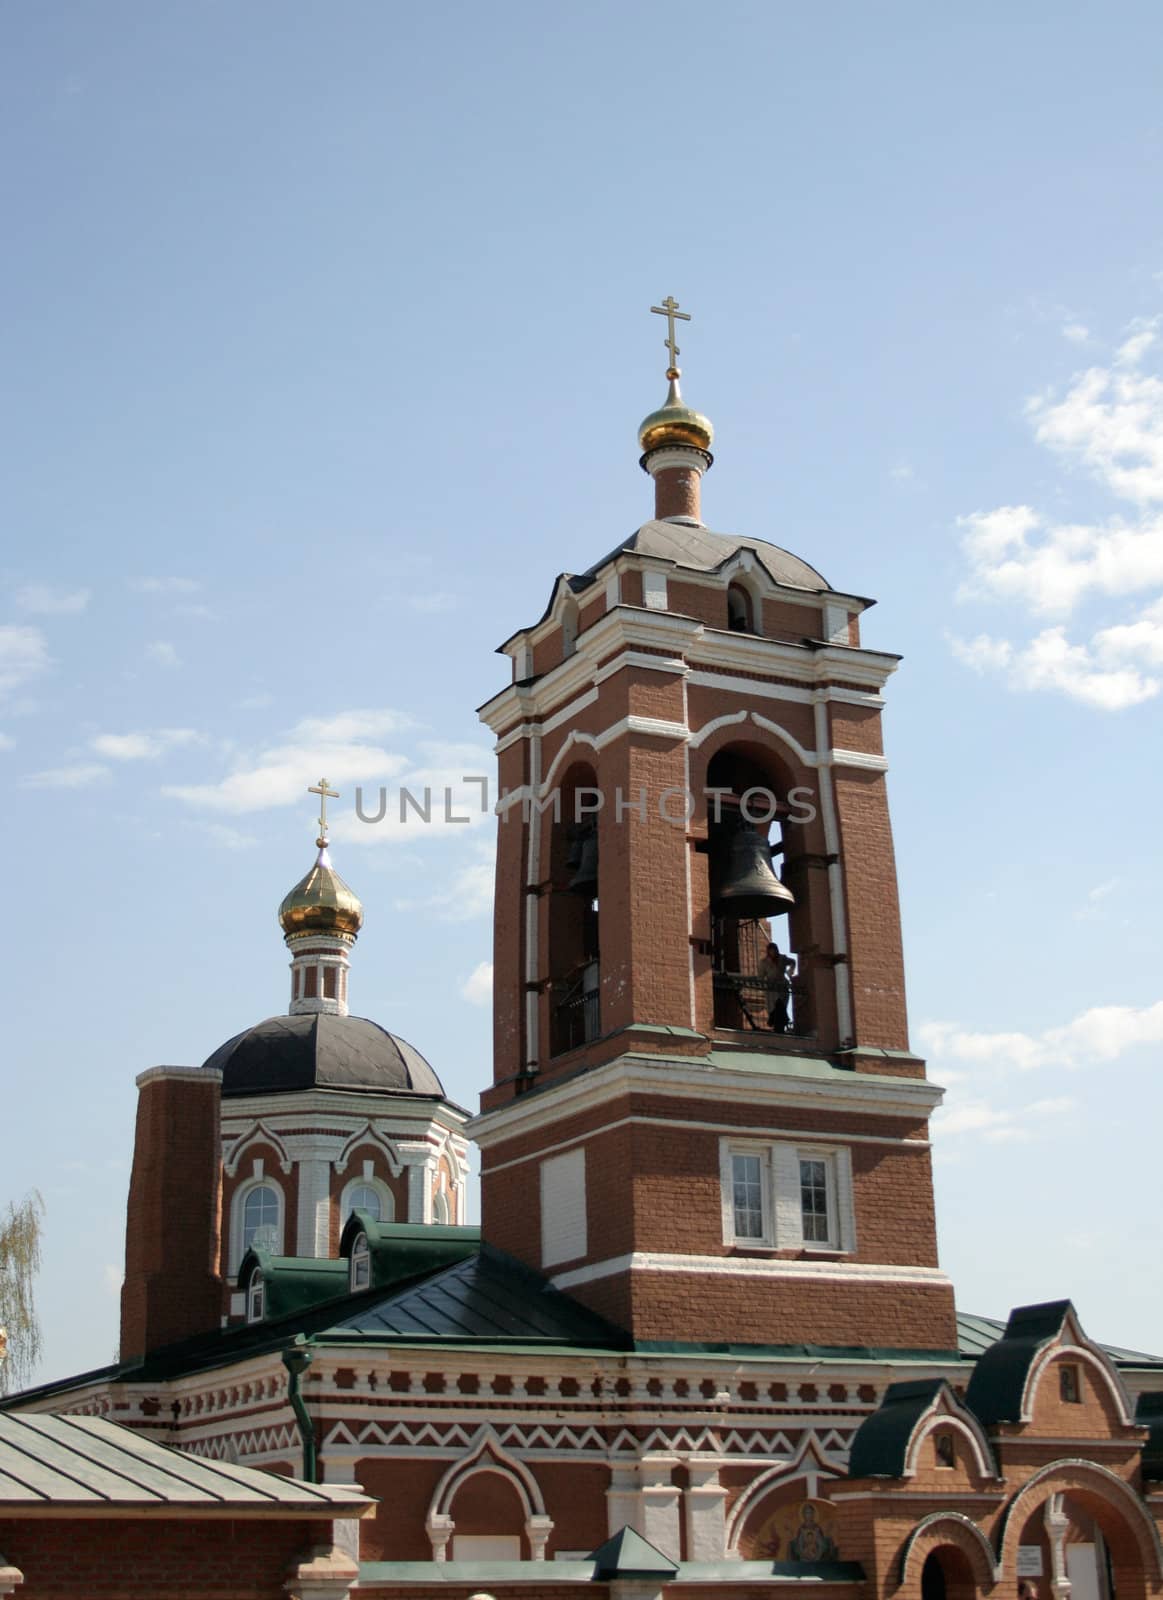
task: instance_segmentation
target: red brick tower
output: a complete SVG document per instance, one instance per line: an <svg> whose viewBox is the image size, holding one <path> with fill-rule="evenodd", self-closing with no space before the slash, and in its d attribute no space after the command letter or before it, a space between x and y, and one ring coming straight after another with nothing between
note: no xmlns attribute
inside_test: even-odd
<svg viewBox="0 0 1163 1600"><path fill-rule="evenodd" d="M710 532L700 520L700 480L711 465L712 426L679 395L674 300L668 300L669 396L641 425L642 466L655 482L655 517L582 574L559 576L543 617L500 647L513 661L513 680L480 713L497 738L501 795L495 931L495 1071L473 1131L481 1146L484 1235L642 1339L948 1350L956 1343L951 1286L938 1268L927 1122L940 1097L908 1043L897 891L880 730L883 688L898 658L861 647L858 618L871 602L833 588L806 562L763 540Z"/></svg>

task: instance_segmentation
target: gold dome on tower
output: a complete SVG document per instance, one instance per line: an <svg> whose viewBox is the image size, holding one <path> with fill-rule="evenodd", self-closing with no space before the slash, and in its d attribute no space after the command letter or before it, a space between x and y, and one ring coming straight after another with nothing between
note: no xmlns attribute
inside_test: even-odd
<svg viewBox="0 0 1163 1600"><path fill-rule="evenodd" d="M311 786L309 792L320 795L321 807L316 861L308 872L285 896L279 908L279 920L286 936L314 933L340 934L355 939L362 925L363 909L359 899L333 868L328 851L326 809L327 797L337 797L337 792L330 789L325 778L316 786Z"/></svg>
<svg viewBox="0 0 1163 1600"><path fill-rule="evenodd" d="M709 456L713 435L712 423L706 417L684 404L679 387L680 371L678 364L679 348L675 335L675 321L691 321L690 314L679 310L679 302L669 294L659 306L651 306L652 313L666 316L668 332L664 343L669 355L669 364L666 373L669 385L667 398L662 407L650 413L639 427L639 442L644 455L665 447L694 448Z"/></svg>
<svg viewBox="0 0 1163 1600"><path fill-rule="evenodd" d="M649 414L639 427L639 444L644 453L665 447L679 447L694 448L708 454L713 440L713 426L708 418L684 404L679 387L679 370L672 368L668 370L669 388L667 399L663 406Z"/></svg>
<svg viewBox="0 0 1163 1600"><path fill-rule="evenodd" d="M318 841L319 853L309 872L290 890L281 903L278 915L285 935L315 932L347 934L354 939L363 923L363 909L359 899L334 869L331 863L326 840L321 836Z"/></svg>

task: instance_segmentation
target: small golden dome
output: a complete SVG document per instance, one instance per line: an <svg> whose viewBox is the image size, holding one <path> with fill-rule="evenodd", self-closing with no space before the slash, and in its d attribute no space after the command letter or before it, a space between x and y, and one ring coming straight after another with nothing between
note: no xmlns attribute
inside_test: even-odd
<svg viewBox="0 0 1163 1600"><path fill-rule="evenodd" d="M644 418L639 430L639 443L644 453L668 446L688 447L708 452L713 441L713 427L708 418L688 407L683 402L679 388L677 368L668 370L669 390L665 405Z"/></svg>
<svg viewBox="0 0 1163 1600"><path fill-rule="evenodd" d="M354 938L362 927L363 913L361 902L332 867L325 838L319 838L319 855L310 871L290 890L281 903L278 915L285 934L289 936L315 932L347 935Z"/></svg>

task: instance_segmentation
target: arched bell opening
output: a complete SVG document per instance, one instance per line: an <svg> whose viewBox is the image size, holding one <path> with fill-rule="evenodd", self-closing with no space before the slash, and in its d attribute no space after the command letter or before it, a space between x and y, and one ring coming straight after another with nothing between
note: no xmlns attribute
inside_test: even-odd
<svg viewBox="0 0 1163 1600"><path fill-rule="evenodd" d="M707 817L714 1025L719 1028L810 1036L814 1030L812 999L801 955L812 943L804 937L805 914L791 888L782 880L781 867L795 843L797 832L786 797L788 784L766 751L731 745L713 755L707 770Z"/></svg>
<svg viewBox="0 0 1163 1600"><path fill-rule="evenodd" d="M930 1551L925 1559L921 1573L921 1600L975 1600L977 1589L971 1564L963 1551L955 1545L941 1545Z"/></svg>
<svg viewBox="0 0 1163 1600"><path fill-rule="evenodd" d="M549 857L549 898L548 991L551 1056L559 1055L597 1037L600 1031L600 960L598 882L598 825L593 808L597 786L596 774L590 765L578 764L570 768L560 786L560 810L552 821Z"/></svg>

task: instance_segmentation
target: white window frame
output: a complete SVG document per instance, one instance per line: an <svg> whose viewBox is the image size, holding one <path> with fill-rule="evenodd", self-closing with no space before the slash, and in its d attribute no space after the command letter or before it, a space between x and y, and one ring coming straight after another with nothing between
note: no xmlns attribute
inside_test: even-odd
<svg viewBox="0 0 1163 1600"><path fill-rule="evenodd" d="M772 1169L770 1147L764 1144L723 1141L721 1148L721 1175L723 1191L723 1216L725 1241L740 1249L772 1249L775 1245ZM760 1165L762 1234L758 1237L737 1234L734 1198L734 1163L736 1157L758 1158Z"/></svg>
<svg viewBox="0 0 1163 1600"><path fill-rule="evenodd" d="M251 1324L263 1321L265 1308L265 1287L261 1270L256 1270L252 1274L248 1285L246 1299L246 1321Z"/></svg>
<svg viewBox="0 0 1163 1600"><path fill-rule="evenodd" d="M349 1287L353 1293L371 1286L371 1255L368 1237L362 1230L353 1241L350 1259L350 1276ZM362 1268L362 1281L357 1281L361 1275Z"/></svg>
<svg viewBox="0 0 1163 1600"><path fill-rule="evenodd" d="M835 1252L841 1248L841 1236L838 1197L837 1168L837 1154L834 1150L805 1146L796 1146L797 1175L800 1188L800 1230L801 1242L805 1250ZM822 1165L824 1170L827 1236L824 1240L808 1239L803 1232L804 1218L802 1192L803 1182L802 1165L806 1162L814 1162Z"/></svg>
<svg viewBox="0 0 1163 1600"><path fill-rule="evenodd" d="M260 1173L251 1177L236 1190L231 1204L230 1255L230 1276L236 1276L245 1252L243 1241L245 1225L245 1211L247 1198L256 1189L266 1187L272 1190L277 1197L278 1213L275 1242L269 1253L273 1255L283 1255L286 1218L286 1197L281 1185L271 1174Z"/></svg>
<svg viewBox="0 0 1163 1600"><path fill-rule="evenodd" d="M856 1236L850 1147L813 1143L763 1142L725 1138L720 1141L720 1159L723 1243L734 1250L796 1250L808 1255L852 1254L856 1248ZM758 1239L736 1235L734 1207L734 1157L738 1155L761 1155L764 1190L764 1234ZM800 1162L806 1159L824 1162L827 1191L828 1239L822 1242L804 1238Z"/></svg>

